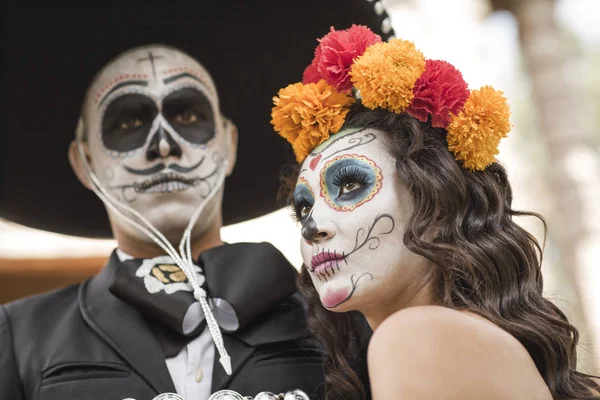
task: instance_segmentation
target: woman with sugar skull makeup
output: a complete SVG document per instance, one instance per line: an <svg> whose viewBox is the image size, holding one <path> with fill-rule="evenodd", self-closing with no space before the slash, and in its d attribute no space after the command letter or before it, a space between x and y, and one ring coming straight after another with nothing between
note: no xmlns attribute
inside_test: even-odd
<svg viewBox="0 0 600 400"><path fill-rule="evenodd" d="M600 399L600 387L593 377L576 371L577 330L557 307L542 296L541 248L535 239L512 219L516 216L541 216L511 209L512 194L506 171L494 158L499 142L510 130L508 105L502 93L488 86L470 91L460 72L444 61L428 60L411 42L393 38L386 42L364 26L353 26L345 31L332 31L320 40L312 64L304 71L303 82L287 86L275 96L271 117L275 130L292 144L298 164L284 180L283 190L301 226L303 266L299 286L309 302L309 324L328 349L326 399L362 399L367 391L349 366L346 352L359 336L346 312L357 311L363 314L375 332L369 346L369 374L373 399L526 399L533 400Z"/></svg>
<svg viewBox="0 0 600 400"><path fill-rule="evenodd" d="M276 177L285 153L260 151L285 148L270 132L267 116L270 94L282 82L294 76L294 65L313 52L315 36L332 22L349 23L353 18L391 35L386 13L366 0L303 3L302 9L290 9L285 2L266 0L260 7L238 0L211 2L210 13L198 2L135 5L123 1L117 9L101 3L82 4L65 8L55 4L7 5L3 11L2 82L2 104L0 160L0 217L35 228L86 237L115 237L118 245L101 272L83 283L0 306L0 399L182 399L238 399L255 395L257 400L319 398L324 383L322 353L307 328L304 301L295 290L296 272L281 253L268 243L222 243L219 228L276 210ZM356 348L356 369L366 369L363 349ZM72 171L63 158L67 148ZM317 18L309 11L318 7L321 11ZM285 30L272 21L285 21Z"/></svg>

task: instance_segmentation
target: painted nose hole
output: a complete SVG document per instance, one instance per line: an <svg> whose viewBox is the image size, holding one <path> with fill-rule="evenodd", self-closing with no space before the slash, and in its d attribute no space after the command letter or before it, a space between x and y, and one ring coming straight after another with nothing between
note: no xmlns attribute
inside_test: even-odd
<svg viewBox="0 0 600 400"><path fill-rule="evenodd" d="M315 238L322 239L327 237L328 236L326 232L320 231L322 232L318 232L315 236Z"/></svg>

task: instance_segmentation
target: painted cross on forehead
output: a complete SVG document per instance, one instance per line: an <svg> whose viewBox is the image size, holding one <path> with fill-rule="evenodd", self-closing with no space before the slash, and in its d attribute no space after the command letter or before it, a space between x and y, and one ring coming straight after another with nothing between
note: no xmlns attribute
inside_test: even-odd
<svg viewBox="0 0 600 400"><path fill-rule="evenodd" d="M151 63L153 75L154 79L156 79L156 73L155 60L165 58L162 56L154 56L152 52L153 51L148 51L148 56L144 58L141 58L137 60L139 62L148 61Z"/></svg>

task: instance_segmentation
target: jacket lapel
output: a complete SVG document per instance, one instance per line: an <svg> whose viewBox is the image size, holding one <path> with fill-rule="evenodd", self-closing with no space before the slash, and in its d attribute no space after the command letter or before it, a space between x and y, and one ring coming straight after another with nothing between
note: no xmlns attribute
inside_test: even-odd
<svg viewBox="0 0 600 400"><path fill-rule="evenodd" d="M226 388L253 353L255 348L260 345L297 339L309 336L306 328L305 317L289 310L299 310L293 295L296 289L295 285L296 271L279 250L267 243L235 243L214 248L202 253L198 263L203 267L209 294L212 297L224 299L232 306L238 319L239 327L235 332L223 332L223 340L232 363L232 375L228 377L219 361L219 355L216 349L213 371L212 392Z"/></svg>
<svg viewBox="0 0 600 400"><path fill-rule="evenodd" d="M232 362L232 375L228 376L219 362L219 354L215 348L215 358L213 366L212 393L227 388L238 372L243 368L248 359L252 357L256 348L261 346L293 341L312 337L307 327L304 308L304 299L296 293L280 302L253 324L239 331L231 333L223 333L224 343Z"/></svg>
<svg viewBox="0 0 600 400"><path fill-rule="evenodd" d="M138 311L131 306L112 295L108 289L114 272L119 262L115 252L113 252L107 265L98 275L81 285L79 295L79 302L80 310L84 319L94 331L108 343L157 393L175 392L175 388L166 365L162 351L159 344Z"/></svg>
<svg viewBox="0 0 600 400"><path fill-rule="evenodd" d="M213 364L212 391L213 392L224 389L230 382L236 374L253 352L254 348L245 344L233 337L225 333L224 332L223 337L224 344L231 359L232 367L232 375L228 376L219 361L219 353L215 348L215 358Z"/></svg>

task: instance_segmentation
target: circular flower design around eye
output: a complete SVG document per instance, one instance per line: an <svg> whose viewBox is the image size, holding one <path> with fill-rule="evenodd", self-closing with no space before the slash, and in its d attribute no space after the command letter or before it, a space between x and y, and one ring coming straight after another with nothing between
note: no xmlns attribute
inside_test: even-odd
<svg viewBox="0 0 600 400"><path fill-rule="evenodd" d="M353 154L345 154L335 157L326 163L321 171L320 184L321 188L320 195L330 207L336 210L345 212L352 211L371 200L378 194L382 187L383 183L383 177L381 169L375 162L365 156ZM346 189L351 198L344 198L339 193L343 193L343 189Z"/></svg>

